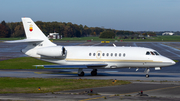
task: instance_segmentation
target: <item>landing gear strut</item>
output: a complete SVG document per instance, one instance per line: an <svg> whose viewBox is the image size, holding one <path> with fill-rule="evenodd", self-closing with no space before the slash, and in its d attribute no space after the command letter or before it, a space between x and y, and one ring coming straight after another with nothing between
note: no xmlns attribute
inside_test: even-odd
<svg viewBox="0 0 180 101"><path fill-rule="evenodd" d="M150 70L149 68L146 68L144 72L146 73L146 78L150 77L149 76L149 74L147 74L151 71Z"/></svg>
<svg viewBox="0 0 180 101"><path fill-rule="evenodd" d="M78 71L78 76L84 76L84 73L82 68L79 68Z"/></svg>
<svg viewBox="0 0 180 101"><path fill-rule="evenodd" d="M94 76L98 75L97 74L97 69L93 69L93 71L91 71L91 75Z"/></svg>

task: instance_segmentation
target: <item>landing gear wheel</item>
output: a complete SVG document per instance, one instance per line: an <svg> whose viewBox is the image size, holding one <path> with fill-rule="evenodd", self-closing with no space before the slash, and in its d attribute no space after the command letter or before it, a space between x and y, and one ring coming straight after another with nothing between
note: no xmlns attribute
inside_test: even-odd
<svg viewBox="0 0 180 101"><path fill-rule="evenodd" d="M148 76L150 75L146 74L146 78L150 77Z"/></svg>
<svg viewBox="0 0 180 101"><path fill-rule="evenodd" d="M84 72L83 71L79 74L77 75L79 76L84 76Z"/></svg>
<svg viewBox="0 0 180 101"><path fill-rule="evenodd" d="M91 71L91 75L94 76L98 75L97 74L97 71Z"/></svg>

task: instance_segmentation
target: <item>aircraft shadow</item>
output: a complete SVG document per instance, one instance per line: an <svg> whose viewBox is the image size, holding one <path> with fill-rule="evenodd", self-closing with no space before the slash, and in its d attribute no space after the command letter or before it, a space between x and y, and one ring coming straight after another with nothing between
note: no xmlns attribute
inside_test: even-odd
<svg viewBox="0 0 180 101"><path fill-rule="evenodd" d="M77 74L73 74L69 73L70 74L65 74L61 73L60 75L59 73L59 77L111 77L115 76L124 77L145 77L145 74L114 74L102 73L98 73L97 76L91 76L91 74L89 73L87 73L83 76L78 76ZM180 77L180 76L170 75L159 75L149 74L150 77L164 77L162 78L167 77Z"/></svg>

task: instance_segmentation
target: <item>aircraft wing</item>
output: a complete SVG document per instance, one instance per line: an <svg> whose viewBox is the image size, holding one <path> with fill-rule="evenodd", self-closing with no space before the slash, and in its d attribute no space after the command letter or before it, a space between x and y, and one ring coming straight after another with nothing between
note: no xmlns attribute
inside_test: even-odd
<svg viewBox="0 0 180 101"><path fill-rule="evenodd" d="M37 67L51 68L96 68L94 67L98 68L101 68L107 66L107 64L86 64L82 65L33 65Z"/></svg>
<svg viewBox="0 0 180 101"><path fill-rule="evenodd" d="M17 43L30 42L42 42L44 40L36 39L23 39L21 40L8 41L3 41L6 43Z"/></svg>

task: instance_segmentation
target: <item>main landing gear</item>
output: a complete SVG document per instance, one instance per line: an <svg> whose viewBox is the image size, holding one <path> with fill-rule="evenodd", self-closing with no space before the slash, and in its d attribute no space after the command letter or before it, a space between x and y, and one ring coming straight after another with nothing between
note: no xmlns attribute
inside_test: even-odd
<svg viewBox="0 0 180 101"><path fill-rule="evenodd" d="M78 71L78 76L84 76L84 73L82 68L79 68Z"/></svg>
<svg viewBox="0 0 180 101"><path fill-rule="evenodd" d="M84 73L82 68L79 68L78 71L78 76L84 76ZM93 69L91 72L92 77L93 76L96 76L97 74L97 69Z"/></svg>
<svg viewBox="0 0 180 101"><path fill-rule="evenodd" d="M93 71L91 71L91 75L94 76L98 75L97 74L97 69L93 69Z"/></svg>

